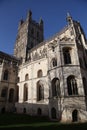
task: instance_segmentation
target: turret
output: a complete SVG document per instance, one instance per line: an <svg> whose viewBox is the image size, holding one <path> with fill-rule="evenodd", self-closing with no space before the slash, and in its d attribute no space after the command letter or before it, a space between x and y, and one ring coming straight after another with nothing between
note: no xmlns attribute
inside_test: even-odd
<svg viewBox="0 0 87 130"><path fill-rule="evenodd" d="M32 11L30 9L27 15L27 21L31 21L32 19Z"/></svg>
<svg viewBox="0 0 87 130"><path fill-rule="evenodd" d="M24 20L22 18L19 22L19 23L18 30L24 22Z"/></svg>
<svg viewBox="0 0 87 130"><path fill-rule="evenodd" d="M67 19L66 17L68 24L69 22L69 25L73 23L73 20L69 13L67 13Z"/></svg>
<svg viewBox="0 0 87 130"><path fill-rule="evenodd" d="M39 23L39 24L42 29L43 29L43 21L41 17Z"/></svg>

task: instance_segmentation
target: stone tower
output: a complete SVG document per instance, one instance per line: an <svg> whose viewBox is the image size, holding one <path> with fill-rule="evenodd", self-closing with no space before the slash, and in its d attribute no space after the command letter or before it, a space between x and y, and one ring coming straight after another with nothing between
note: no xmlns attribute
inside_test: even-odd
<svg viewBox="0 0 87 130"><path fill-rule="evenodd" d="M24 62L30 59L29 53L30 49L31 49L38 44L42 42L44 38L43 35L43 21L41 18L38 24L36 21L32 20L32 13L30 10L27 15L27 17L25 21L24 20L20 20L18 28L18 33L16 39L16 41L14 49L14 56L15 56L22 59L23 63Z"/></svg>

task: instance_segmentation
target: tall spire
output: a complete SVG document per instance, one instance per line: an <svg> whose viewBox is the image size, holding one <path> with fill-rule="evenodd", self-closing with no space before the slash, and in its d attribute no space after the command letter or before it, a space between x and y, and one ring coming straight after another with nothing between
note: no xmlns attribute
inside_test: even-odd
<svg viewBox="0 0 87 130"><path fill-rule="evenodd" d="M27 15L27 19L30 20L32 20L32 12L33 11L29 10Z"/></svg>
<svg viewBox="0 0 87 130"><path fill-rule="evenodd" d="M39 24L43 24L43 21L41 16L40 19Z"/></svg>
<svg viewBox="0 0 87 130"><path fill-rule="evenodd" d="M69 12L67 12L67 18L66 18L68 23L71 24L72 24L73 20Z"/></svg>

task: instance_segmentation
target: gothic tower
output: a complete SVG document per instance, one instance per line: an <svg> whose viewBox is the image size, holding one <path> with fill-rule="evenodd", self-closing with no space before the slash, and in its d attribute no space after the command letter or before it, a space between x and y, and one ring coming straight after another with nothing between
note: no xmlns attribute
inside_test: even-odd
<svg viewBox="0 0 87 130"><path fill-rule="evenodd" d="M31 49L38 44L42 42L44 38L43 37L43 21L41 18L38 24L36 21L32 20L32 13L30 10L27 15L27 17L25 21L24 20L20 20L20 22L18 28L18 32L15 45L14 50L14 56L15 56L22 59L23 61L24 62L29 60L30 58L29 53L30 49Z"/></svg>

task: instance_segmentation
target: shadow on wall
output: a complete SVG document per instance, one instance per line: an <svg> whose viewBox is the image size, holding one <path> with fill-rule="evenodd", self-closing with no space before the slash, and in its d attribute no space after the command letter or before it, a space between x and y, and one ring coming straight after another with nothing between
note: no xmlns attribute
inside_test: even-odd
<svg viewBox="0 0 87 130"><path fill-rule="evenodd" d="M48 105L47 104L43 104L39 103L37 104L33 103L35 104L25 102L23 103L16 103L15 106L15 110L14 108L15 112L19 113L23 113L28 114L34 116L49 116L48 113L49 115Z"/></svg>

